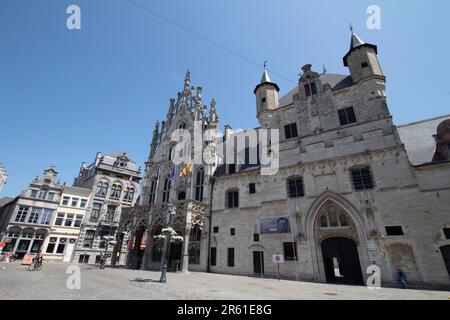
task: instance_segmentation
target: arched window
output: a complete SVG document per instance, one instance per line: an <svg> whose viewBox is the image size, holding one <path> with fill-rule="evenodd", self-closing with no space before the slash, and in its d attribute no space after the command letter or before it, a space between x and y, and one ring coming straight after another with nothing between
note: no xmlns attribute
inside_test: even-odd
<svg viewBox="0 0 450 320"><path fill-rule="evenodd" d="M320 218L320 226L323 227L328 227L327 215L326 217L326 215L322 215Z"/></svg>
<svg viewBox="0 0 450 320"><path fill-rule="evenodd" d="M164 181L163 191L163 195L162 202L166 203L169 202L170 192L171 185L171 181L167 176Z"/></svg>
<svg viewBox="0 0 450 320"><path fill-rule="evenodd" d="M153 204L155 203L156 189L157 182L157 178L153 178L150 185L149 200L149 204Z"/></svg>
<svg viewBox="0 0 450 320"><path fill-rule="evenodd" d="M186 192L183 190L182 190L178 192L178 197L177 197L179 201L187 199L186 198Z"/></svg>
<svg viewBox="0 0 450 320"><path fill-rule="evenodd" d="M328 210L328 216L330 223L330 227L335 227L339 226L337 214L336 209L334 206L330 206Z"/></svg>
<svg viewBox="0 0 450 320"><path fill-rule="evenodd" d="M339 217L340 226L344 227L349 225L348 224L347 218L345 214L341 214Z"/></svg>
<svg viewBox="0 0 450 320"><path fill-rule="evenodd" d="M106 196L108 188L108 182L104 181L99 181L97 185L96 191L96 195L99 196L103 197Z"/></svg>
<svg viewBox="0 0 450 320"><path fill-rule="evenodd" d="M121 194L122 190L122 185L121 185L117 183L113 184L111 188L111 192L110 197L116 199L120 199Z"/></svg>
<svg viewBox="0 0 450 320"><path fill-rule="evenodd" d="M135 190L134 187L129 187L131 188L128 188L124 197L124 201L132 202L134 197Z"/></svg>
<svg viewBox="0 0 450 320"><path fill-rule="evenodd" d="M186 123L184 122L182 122L180 123L178 128L181 129L186 129Z"/></svg>
<svg viewBox="0 0 450 320"><path fill-rule="evenodd" d="M203 202L203 198L204 182L204 170L203 168L199 168L197 171L196 175L195 188L195 200L202 202Z"/></svg>

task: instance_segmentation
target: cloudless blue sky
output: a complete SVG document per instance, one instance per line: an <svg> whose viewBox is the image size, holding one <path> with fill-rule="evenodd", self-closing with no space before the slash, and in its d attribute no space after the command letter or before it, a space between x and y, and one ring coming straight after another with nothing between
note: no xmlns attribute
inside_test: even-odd
<svg viewBox="0 0 450 320"><path fill-rule="evenodd" d="M92 162L97 151L108 153L122 149L143 168L148 154L152 130L156 120L165 118L171 98L181 90L186 69L190 68L192 84L204 87L204 103L215 97L222 126L229 123L233 128L257 127L253 90L261 77L262 69L161 20L124 0L1 0L0 7L0 160L7 169L9 180L0 196L15 196L55 161L61 182L72 183L82 161ZM448 36L450 29L450 1L326 0L307 1L297 0L221 0L162 1L132 0L137 3L257 63L268 60L269 69L291 80L271 74L272 80L281 87L281 96L293 88L303 65L310 62L319 73L325 63L328 73L349 74L341 60L350 47L349 21L364 41L378 45L380 62L387 77L387 91L389 107L396 125L450 113L450 43ZM382 30L369 30L366 26L366 9L371 3L381 7ZM82 30L66 29L66 7L71 4L80 5Z"/></svg>

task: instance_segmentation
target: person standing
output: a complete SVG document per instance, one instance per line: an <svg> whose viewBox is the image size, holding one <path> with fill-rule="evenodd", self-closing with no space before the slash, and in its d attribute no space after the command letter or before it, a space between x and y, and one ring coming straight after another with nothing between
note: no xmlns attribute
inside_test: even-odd
<svg viewBox="0 0 450 320"><path fill-rule="evenodd" d="M10 251L9 251L5 253L5 259L6 263L10 263L11 253Z"/></svg>

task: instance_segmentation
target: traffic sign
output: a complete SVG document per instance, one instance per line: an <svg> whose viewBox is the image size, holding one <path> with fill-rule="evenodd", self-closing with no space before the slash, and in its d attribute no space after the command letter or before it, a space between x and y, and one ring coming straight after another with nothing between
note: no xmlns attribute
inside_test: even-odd
<svg viewBox="0 0 450 320"><path fill-rule="evenodd" d="M275 254L271 257L273 258L273 262L278 264L283 263L284 263L284 259L283 255L279 254Z"/></svg>

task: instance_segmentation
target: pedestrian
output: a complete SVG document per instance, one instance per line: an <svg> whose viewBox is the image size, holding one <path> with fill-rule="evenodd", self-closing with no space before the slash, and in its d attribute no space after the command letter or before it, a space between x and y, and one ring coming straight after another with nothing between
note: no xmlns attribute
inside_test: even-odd
<svg viewBox="0 0 450 320"><path fill-rule="evenodd" d="M9 251L5 253L5 259L6 263L10 263L11 253L10 251Z"/></svg>
<svg viewBox="0 0 450 320"><path fill-rule="evenodd" d="M406 275L401 269L397 269L397 279L399 282L402 289L406 289Z"/></svg>

